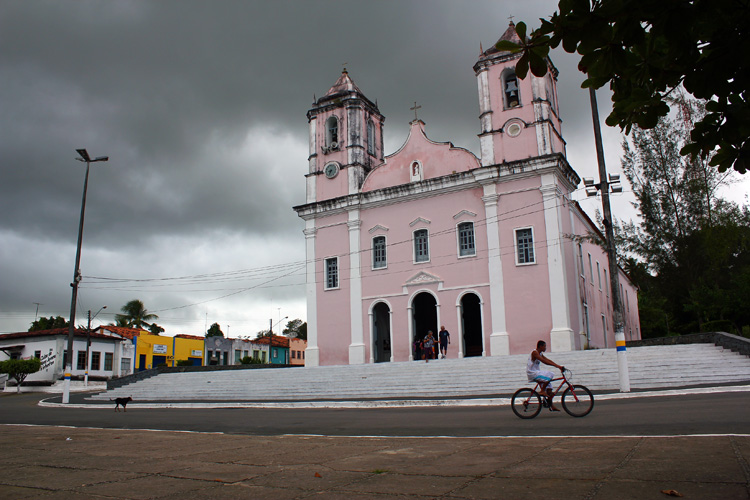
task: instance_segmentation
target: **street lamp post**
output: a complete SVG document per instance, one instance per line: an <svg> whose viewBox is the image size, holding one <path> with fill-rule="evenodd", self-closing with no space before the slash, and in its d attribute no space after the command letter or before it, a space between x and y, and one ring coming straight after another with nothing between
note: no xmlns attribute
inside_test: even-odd
<svg viewBox="0 0 750 500"><path fill-rule="evenodd" d="M87 342L86 355L86 368L84 380L84 386L88 388L88 380L89 372L91 368L90 354L91 338L91 322L102 310L107 308L107 305L101 307L97 313L92 316L91 314L91 310L88 310Z"/></svg>
<svg viewBox="0 0 750 500"><path fill-rule="evenodd" d="M67 404L69 403L72 368L74 337L75 327L75 316L77 300L78 285L81 279L80 265L80 261L87 189L90 166L91 163L104 161L108 161L108 157L102 156L91 159L86 149L76 149L79 156L76 160L86 163L86 172L82 200L77 245L76 257L73 280L71 284L72 292L70 318L67 355L65 366L62 403Z"/></svg>

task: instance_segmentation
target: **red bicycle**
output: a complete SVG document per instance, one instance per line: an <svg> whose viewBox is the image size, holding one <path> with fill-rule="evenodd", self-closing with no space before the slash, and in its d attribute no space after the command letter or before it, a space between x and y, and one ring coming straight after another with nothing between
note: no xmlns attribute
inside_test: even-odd
<svg viewBox="0 0 750 500"><path fill-rule="evenodd" d="M559 391L564 387L561 400L563 408L568 414L574 417L582 417L587 415L592 411L594 404L594 396L588 388L582 385L573 385L570 381L572 374L571 370L563 369L561 377L550 380L549 387L553 387L554 382L561 381L557 389L553 391L552 397L556 396ZM533 389L529 388L522 388L515 392L512 398L511 405L513 412L522 419L530 419L536 417L544 407L551 409L547 396L539 393L540 385L537 381Z"/></svg>

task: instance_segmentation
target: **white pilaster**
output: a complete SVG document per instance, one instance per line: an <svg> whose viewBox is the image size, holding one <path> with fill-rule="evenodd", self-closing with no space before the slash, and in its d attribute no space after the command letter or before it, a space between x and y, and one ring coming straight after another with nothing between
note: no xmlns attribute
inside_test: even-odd
<svg viewBox="0 0 750 500"><path fill-rule="evenodd" d="M366 362L362 316L362 293L360 243L360 233L361 221L359 218L359 210L350 210L347 224L349 232L349 248L350 268L349 272L350 282L349 281L350 291L351 343L349 347L349 364L362 364Z"/></svg>
<svg viewBox="0 0 750 500"><path fill-rule="evenodd" d="M490 338L490 355L495 356L510 354L508 333L506 329L506 319L501 254L498 218L498 208L499 196L496 191L496 185L492 183L484 184L484 195L482 199L485 204L485 211L487 226L488 263L490 283L490 303L492 314L492 332Z"/></svg>
<svg viewBox="0 0 750 500"><path fill-rule="evenodd" d="M316 262L315 240L317 230L315 227L315 222L313 219L306 221L306 227L304 231L306 242L306 290L307 312L307 332L308 342L305 355L305 367L312 367L319 366L319 348L317 342L317 299L316 294L317 290L315 270Z"/></svg>
<svg viewBox="0 0 750 500"><path fill-rule="evenodd" d="M542 183L541 189L543 201L547 244L548 277L549 281L552 328L550 335L551 352L570 351L575 349L575 333L571 325L567 278L565 271L565 264L563 240L561 225L562 194L557 186L554 174L546 174L541 177Z"/></svg>

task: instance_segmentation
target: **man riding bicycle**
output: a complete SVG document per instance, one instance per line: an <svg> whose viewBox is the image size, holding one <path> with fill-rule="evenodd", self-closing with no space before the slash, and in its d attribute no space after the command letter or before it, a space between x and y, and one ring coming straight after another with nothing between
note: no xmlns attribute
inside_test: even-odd
<svg viewBox="0 0 750 500"><path fill-rule="evenodd" d="M549 406L552 411L561 411L552 404L553 391L550 382L554 377L554 373L550 371L541 370L540 363L558 368L561 372L565 370L564 366L558 365L543 354L546 350L546 342L539 339L536 350L532 351L528 361L526 371L529 382L539 382L541 395L546 397Z"/></svg>

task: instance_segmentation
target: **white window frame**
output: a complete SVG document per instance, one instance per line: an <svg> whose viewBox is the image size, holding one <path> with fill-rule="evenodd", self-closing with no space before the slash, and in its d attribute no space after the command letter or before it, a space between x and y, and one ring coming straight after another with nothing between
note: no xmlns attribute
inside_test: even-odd
<svg viewBox="0 0 750 500"><path fill-rule="evenodd" d="M475 226L472 221L462 221L456 225L457 243L457 254L459 258L474 257L476 256L476 247ZM461 253L464 252L461 230L461 226L470 226L470 232L467 239L470 240L470 247L467 246L466 253Z"/></svg>
<svg viewBox="0 0 750 500"><path fill-rule="evenodd" d="M376 270L387 269L387 240L386 236L382 235L377 235L372 238L372 269ZM382 252L383 256L382 265L376 265L380 262L375 258L377 257L376 240L377 240L382 238L383 243Z"/></svg>
<svg viewBox="0 0 750 500"><path fill-rule="evenodd" d="M517 266L533 265L537 263L536 257L535 244L534 230L533 225L529 227L515 228L514 233L515 261ZM531 256L531 260L527 262L521 262L520 259L519 236L519 231L530 231L531 240L530 244Z"/></svg>
<svg viewBox="0 0 750 500"><path fill-rule="evenodd" d="M421 228L413 231L413 255L414 263L417 264L427 263L430 262L430 251L429 234L429 230L425 228ZM422 257L420 261L420 255L418 249L417 233L422 233L423 231L425 235L424 242L425 249L427 250L423 253L427 255Z"/></svg>
<svg viewBox="0 0 750 500"><path fill-rule="evenodd" d="M334 290L340 288L339 257L330 257L325 259L324 260L324 290ZM334 263L335 267L335 276L332 277L335 281L334 286L329 286L332 278L330 273L331 269L328 263Z"/></svg>
<svg viewBox="0 0 750 500"><path fill-rule="evenodd" d="M601 269L600 264L597 260L596 264L598 283L598 287L601 292L602 288Z"/></svg>
<svg viewBox="0 0 750 500"><path fill-rule="evenodd" d="M593 284L593 266L591 253L588 253L588 260L590 279L590 283Z"/></svg>
<svg viewBox="0 0 750 500"><path fill-rule="evenodd" d="M581 277L583 277L585 282L585 271L583 255L582 249L582 245L579 241L578 246L578 251L579 257L580 269L579 273Z"/></svg>

